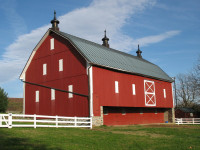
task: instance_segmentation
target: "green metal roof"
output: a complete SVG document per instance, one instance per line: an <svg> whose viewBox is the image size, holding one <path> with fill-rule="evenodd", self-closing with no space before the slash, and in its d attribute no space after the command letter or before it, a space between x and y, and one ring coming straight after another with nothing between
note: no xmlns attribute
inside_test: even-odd
<svg viewBox="0 0 200 150"><path fill-rule="evenodd" d="M137 74L153 78L171 82L173 81L161 68L156 65L151 63L144 59L116 50L109 48L106 47L101 45L81 38L62 32L60 32L56 31L56 33L68 39L77 49L86 59L89 63L96 65L123 71L135 74Z"/></svg>

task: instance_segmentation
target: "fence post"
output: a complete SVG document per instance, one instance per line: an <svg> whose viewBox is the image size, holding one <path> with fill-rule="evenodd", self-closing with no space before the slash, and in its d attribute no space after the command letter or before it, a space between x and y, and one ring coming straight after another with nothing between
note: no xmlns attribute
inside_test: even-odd
<svg viewBox="0 0 200 150"><path fill-rule="evenodd" d="M56 114L56 128L58 128L58 116Z"/></svg>
<svg viewBox="0 0 200 150"><path fill-rule="evenodd" d="M36 128L36 114L34 114L34 128Z"/></svg>
<svg viewBox="0 0 200 150"><path fill-rule="evenodd" d="M2 125L2 115L0 113L0 128Z"/></svg>
<svg viewBox="0 0 200 150"><path fill-rule="evenodd" d="M9 113L8 120L8 128L12 128L12 113Z"/></svg>
<svg viewBox="0 0 200 150"><path fill-rule="evenodd" d="M181 124L183 124L183 123L182 119L184 118L181 118Z"/></svg>
<svg viewBox="0 0 200 150"><path fill-rule="evenodd" d="M74 122L75 127L77 127L77 117L75 115L74 120L75 124Z"/></svg>
<svg viewBox="0 0 200 150"><path fill-rule="evenodd" d="M90 129L92 129L92 117L90 117Z"/></svg>
<svg viewBox="0 0 200 150"><path fill-rule="evenodd" d="M193 125L194 123L194 117L193 119Z"/></svg>

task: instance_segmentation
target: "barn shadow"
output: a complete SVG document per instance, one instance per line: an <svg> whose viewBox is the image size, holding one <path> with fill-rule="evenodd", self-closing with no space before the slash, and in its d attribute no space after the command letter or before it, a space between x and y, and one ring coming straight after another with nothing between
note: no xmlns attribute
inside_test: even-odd
<svg viewBox="0 0 200 150"><path fill-rule="evenodd" d="M29 139L22 137L18 138L20 137L12 137L14 136L2 130L0 132L0 150L25 150L29 149L34 150L54 150L55 148L51 148L47 146L49 145L42 144L41 141L32 141ZM62 149L56 148L58 150L60 150Z"/></svg>

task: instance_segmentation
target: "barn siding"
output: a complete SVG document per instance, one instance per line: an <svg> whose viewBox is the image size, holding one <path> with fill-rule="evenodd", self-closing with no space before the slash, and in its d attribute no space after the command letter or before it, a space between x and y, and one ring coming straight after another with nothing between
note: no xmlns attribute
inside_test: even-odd
<svg viewBox="0 0 200 150"><path fill-rule="evenodd" d="M88 77L86 71L86 62L71 45L70 43L58 36L54 34L50 34L44 41L38 49L28 68L26 72L26 81L30 82L44 85L64 90L68 90L68 85L73 85L73 92L79 93L83 94L88 95ZM25 90L26 94L25 113L28 114L56 115L65 116L89 116L88 102L88 98L84 97L73 95L73 98L68 99L68 93L65 93L57 91L55 93L55 100L51 101L51 90L46 88L26 84ZM39 102L35 103L35 93L36 89L40 91L40 98ZM63 59L63 71L59 73L59 59ZM53 36L55 42L54 45L54 50L50 50L50 40ZM43 69L43 65L45 62L47 65L47 75L42 75Z"/></svg>
<svg viewBox="0 0 200 150"><path fill-rule="evenodd" d="M191 112L185 112L179 109L176 109L175 112L175 117L178 118L199 118L199 117L198 113L193 111ZM190 113L193 113L193 116L190 115Z"/></svg>
<svg viewBox="0 0 200 150"><path fill-rule="evenodd" d="M145 106L144 85L144 80L148 80L153 81L155 82L156 102L156 106L153 107L158 108L172 108L173 106L171 83L157 80L139 76L122 73L105 69L96 67L93 67L93 83L94 89L93 94L93 98L94 116L100 116L100 106L106 106L127 107L148 107L146 106ZM118 81L119 85L119 93L115 93L115 81ZM135 84L136 95L132 95L132 84ZM163 91L163 89L166 89L166 98L164 98Z"/></svg>
<svg viewBox="0 0 200 150"><path fill-rule="evenodd" d="M111 107L104 108L108 110L108 114L107 115L103 115L103 124L106 125L124 125L137 124L141 124L158 123L164 123L164 111L163 109L147 108L129 108ZM122 114L122 109L124 109L126 113L124 114ZM140 113L141 111L140 109L142 109L142 114ZM156 114L154 113L157 112Z"/></svg>

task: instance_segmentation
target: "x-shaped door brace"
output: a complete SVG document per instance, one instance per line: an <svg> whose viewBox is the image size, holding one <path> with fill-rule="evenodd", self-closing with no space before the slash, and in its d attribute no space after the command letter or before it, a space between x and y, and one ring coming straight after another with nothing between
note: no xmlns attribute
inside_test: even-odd
<svg viewBox="0 0 200 150"><path fill-rule="evenodd" d="M156 101L155 92L155 88L154 81L152 81L144 80L144 87L145 101L145 105L148 106L156 106Z"/></svg>
<svg viewBox="0 0 200 150"><path fill-rule="evenodd" d="M148 89L145 92L147 92L150 89L154 93L154 87L152 87L153 85L152 83L149 85L148 82L146 84ZM152 87L152 88L151 87ZM152 88L153 88L153 89Z"/></svg>
<svg viewBox="0 0 200 150"><path fill-rule="evenodd" d="M146 103L146 104L150 104L151 101L154 105L155 103L155 98L153 102L152 98L154 98L154 96L153 94L150 98L148 94L146 95L149 99Z"/></svg>

